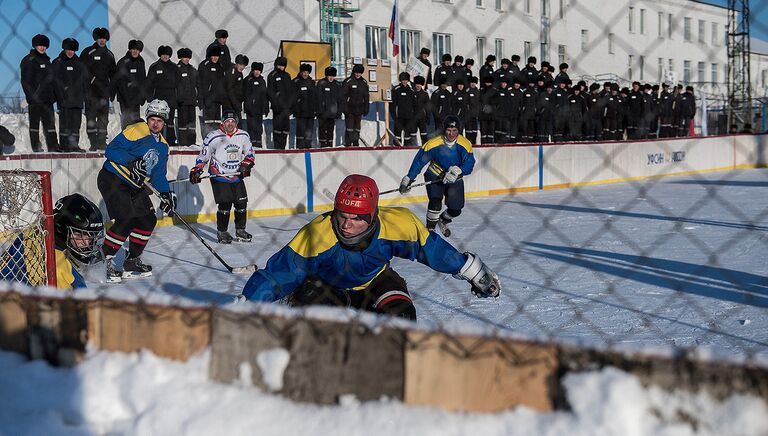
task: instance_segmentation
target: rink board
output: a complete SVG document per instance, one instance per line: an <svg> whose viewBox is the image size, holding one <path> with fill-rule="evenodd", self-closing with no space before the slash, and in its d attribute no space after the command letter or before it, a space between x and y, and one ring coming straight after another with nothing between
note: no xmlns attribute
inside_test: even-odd
<svg viewBox="0 0 768 436"><path fill-rule="evenodd" d="M738 135L700 138L685 138L657 141L478 146L474 148L476 163L473 173L464 179L467 198L483 197L535 190L562 188L629 181L659 177L765 166L768 161L768 135ZM354 173L366 174L374 178L382 191L397 188L403 175L407 173L417 149L413 148L337 149L302 151L262 151L257 154L252 177L245 179L249 194L248 217L284 215L329 210L336 187L346 175ZM96 153L81 154L44 154L3 156L0 160L0 169L23 169L52 171L54 199L77 191L83 193L106 210L96 185L96 177L103 164L103 155ZM215 220L216 208L209 181L196 185L186 182L172 185L177 194L180 213L193 221L210 222ZM198 154L192 151L174 152L169 159L168 179L186 178ZM416 187L406 197L394 192L381 198L381 205L401 204L426 201L426 188ZM160 225L172 224L170 219L161 219Z"/></svg>

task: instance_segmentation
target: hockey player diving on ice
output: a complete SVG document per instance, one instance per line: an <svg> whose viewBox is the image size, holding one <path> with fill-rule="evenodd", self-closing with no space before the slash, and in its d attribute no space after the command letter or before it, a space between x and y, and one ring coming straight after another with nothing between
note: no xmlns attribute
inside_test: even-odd
<svg viewBox="0 0 768 436"><path fill-rule="evenodd" d="M433 231L437 225L444 236L449 237L451 233L448 225L452 220L460 215L465 203L463 177L468 175L473 171L475 160L470 141L460 133L461 129L461 123L458 117L451 115L443 120L443 134L435 137L424 143L417 153L407 174L402 179L399 189L400 194L404 194L410 191L411 185L424 167L429 164L424 176L429 201L426 219L426 228ZM443 211L443 200L447 208Z"/></svg>
<svg viewBox="0 0 768 436"><path fill-rule="evenodd" d="M300 230L288 244L270 258L264 268L256 271L247 282L239 299L245 298L252 301L269 302L285 299L288 304L299 306L316 304L348 307L415 320L416 311L405 280L390 267L390 260L394 257L415 260L435 270L470 282L472 293L479 297L497 297L502 289L497 275L475 254L460 252L434 232L429 232L421 222L409 209L396 207L378 207L379 191L375 180L363 175L350 175L343 180L336 194L333 211L318 216Z"/></svg>
<svg viewBox="0 0 768 436"><path fill-rule="evenodd" d="M217 214L217 238L219 243L230 244L234 240L240 242L251 242L253 236L246 231L248 197L245 184L242 179L249 176L254 163L254 153L249 134L245 131L238 129L238 118L236 112L230 109L224 109L219 129L211 131L204 139L202 148L196 160L195 166L190 170L189 181L193 184L200 183L202 174L206 166L211 176L210 181L215 201L218 207ZM228 231L230 211L234 205L235 238Z"/></svg>

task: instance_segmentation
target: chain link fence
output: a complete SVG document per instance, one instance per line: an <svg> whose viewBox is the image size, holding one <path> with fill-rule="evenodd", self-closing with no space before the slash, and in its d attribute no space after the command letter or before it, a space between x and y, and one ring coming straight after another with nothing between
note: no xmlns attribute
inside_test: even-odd
<svg viewBox="0 0 768 436"><path fill-rule="evenodd" d="M461 251L475 252L499 277L504 288L498 299L477 299L466 282L403 259L393 259L390 267L404 277L418 316L417 325L449 334L479 333L491 341L498 337L519 337L623 351L672 350L673 356L694 352L763 365L768 357L768 278L767 250L768 211L760 193L768 184L766 166L766 136L741 135L731 137L551 144L483 145L474 148L477 165L464 179L467 200L463 213L452 222L448 242ZM657 83L673 60L676 72L688 61L685 84L709 81L694 78L693 66L703 62L722 85L727 63L724 41L711 31L725 32L726 9L689 2L644 8L620 2L606 9L589 1L457 1L400 1L400 28L407 32L421 32L420 45L431 48L436 58L448 52L476 59L475 76L485 54L535 56L554 65L569 61L573 78L595 78L609 70L622 87L636 80ZM24 53L7 54L14 46L25 45L37 32L49 35L51 59L64 38L80 34L80 50L89 45L92 26L106 26L111 34L110 47L118 61L132 38L144 41L143 62L149 68L160 45L192 48L194 63L200 62L217 29L228 29L230 55L245 54L270 71L282 40L318 40L320 32L320 7L337 7L343 11L333 24L349 39L340 43L338 64L347 64L347 57L367 59L374 45L393 65L392 80L398 69L390 41L375 30L388 27L392 2L376 0L359 3L290 1L258 2L231 0L85 1L52 3L42 10L39 2L0 2L0 7L15 11L1 14L7 30L2 40L2 66L9 83L0 86L4 94L16 92L20 80L18 62ZM327 191L335 192L344 176L355 173L372 175L382 191L397 187L418 149L394 147L312 150L273 150L257 148L252 178L246 178L251 243L217 244L216 207L209 184L174 183L180 213L229 265L265 265L304 225L333 207ZM229 308L250 277L229 273L188 229L158 212L159 222L141 258L154 266L152 276L108 286L103 262L81 267L92 296L137 298L143 311L152 312L156 304ZM105 159L100 152L74 155L42 155L2 161L3 169L51 170L54 198L81 191L107 212L95 181ZM426 191L421 187L402 197L398 192L381 197L381 205L408 207L422 222L427 214ZM187 178L199 149L173 149L168 166L168 179ZM379 114L363 125L363 138L372 145L386 129ZM17 138L28 136L28 119L20 114L13 122L8 114L0 121L14 123ZM118 134L120 103L113 103L116 113L110 113L109 140ZM710 133L725 134L718 120L709 115ZM699 20L705 21L706 43L698 43ZM9 97L2 106L23 108L25 103ZM699 58L685 61L687 43ZM416 55L421 46L400 47ZM472 347L458 354L473 359ZM119 251L116 263L124 262L125 250ZM80 145L85 148L89 138L82 134ZM389 88L393 81L384 80L378 86ZM711 109L722 112L722 99ZM272 131L267 123L265 145ZM661 72L651 59L665 65Z"/></svg>

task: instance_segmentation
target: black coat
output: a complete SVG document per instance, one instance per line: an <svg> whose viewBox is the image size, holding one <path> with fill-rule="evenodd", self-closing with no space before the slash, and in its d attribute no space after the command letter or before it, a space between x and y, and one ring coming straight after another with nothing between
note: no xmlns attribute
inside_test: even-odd
<svg viewBox="0 0 768 436"><path fill-rule="evenodd" d="M508 81L508 88L512 88L513 82L514 77L515 79L515 73L508 69L500 68L493 72L492 76L494 79L494 87L500 88L500 83L502 78L506 78Z"/></svg>
<svg viewBox="0 0 768 436"><path fill-rule="evenodd" d="M420 91L415 91L416 101L416 106L415 119L419 121L426 120L431 113L432 109L430 97L428 93L424 88Z"/></svg>
<svg viewBox="0 0 768 436"><path fill-rule="evenodd" d="M95 97L110 98L110 87L111 81L117 71L116 61L113 53L107 47L100 47L95 43L81 51L80 58L81 62L85 65L89 72L90 76L90 90L91 96Z"/></svg>
<svg viewBox="0 0 768 436"><path fill-rule="evenodd" d="M418 59L420 62L428 67L428 70L425 77L426 83L427 86L433 83L432 78L432 65L429 59L424 59L420 57Z"/></svg>
<svg viewBox="0 0 768 436"><path fill-rule="evenodd" d="M206 54L208 53L208 49L212 47L218 48L220 53L220 57L218 63L223 67L226 72L231 65L232 65L230 53L228 46L219 44L215 39L208 47ZM204 54L203 58L208 58Z"/></svg>
<svg viewBox="0 0 768 436"><path fill-rule="evenodd" d="M553 120L554 118L557 103L556 102L556 98L554 92L550 93L544 91L537 93L536 106L536 113L537 119L542 120Z"/></svg>
<svg viewBox="0 0 768 436"><path fill-rule="evenodd" d="M596 120L600 120L602 117L605 110L605 106L607 102L607 97L601 97L600 94L590 94L585 98L587 105L588 113L590 118Z"/></svg>
<svg viewBox="0 0 768 436"><path fill-rule="evenodd" d="M195 67L190 64L185 65L180 62L177 64L176 79L176 90L177 102L179 106L196 106L198 103L197 87L198 81L198 73Z"/></svg>
<svg viewBox="0 0 768 436"><path fill-rule="evenodd" d="M479 73L479 79L481 84L483 83L483 79L488 76L492 76L494 72L494 67L491 65L486 63L480 68Z"/></svg>
<svg viewBox="0 0 768 436"><path fill-rule="evenodd" d="M292 110L295 117L300 118L314 118L316 109L315 81L310 77L304 79L299 76L299 77L294 78L293 83L296 96Z"/></svg>
<svg viewBox="0 0 768 436"><path fill-rule="evenodd" d="M584 119L584 118L587 113L587 109L585 99L581 95L569 94L566 100L567 110L568 115L570 120L580 121Z"/></svg>
<svg viewBox="0 0 768 436"><path fill-rule="evenodd" d="M416 113L416 92L409 86L404 86L400 84L394 86L391 91L392 99L390 103L390 113L393 118L404 119L413 119Z"/></svg>
<svg viewBox="0 0 768 436"><path fill-rule="evenodd" d="M205 60L199 64L197 71L198 77L198 83L197 87L198 95L198 105L201 107L211 107L228 103L225 85L225 70L219 62L214 63L209 60Z"/></svg>
<svg viewBox="0 0 768 436"><path fill-rule="evenodd" d="M266 81L263 76L255 77L251 74L243 81L244 109L246 114L255 116L257 115L266 116L269 112L269 99Z"/></svg>
<svg viewBox="0 0 768 436"><path fill-rule="evenodd" d="M691 119L695 116L696 109L695 106L695 98L693 94L688 92L684 92L686 93L681 94L680 100L680 115L682 118Z"/></svg>
<svg viewBox="0 0 768 436"><path fill-rule="evenodd" d="M171 108L176 108L178 104L176 91L177 87L176 83L178 66L170 60L166 62L159 60L149 66L146 82L146 94L148 102L155 99L165 100Z"/></svg>
<svg viewBox="0 0 768 436"><path fill-rule="evenodd" d="M480 89L470 87L466 91L469 98L468 114L468 119L473 118L478 118L480 111Z"/></svg>
<svg viewBox="0 0 768 436"><path fill-rule="evenodd" d="M452 114L458 116L465 124L469 117L470 98L466 90L457 90L453 92L453 105L451 111Z"/></svg>
<svg viewBox="0 0 768 436"><path fill-rule="evenodd" d="M445 82L448 86L452 86L454 82L454 75L455 73L453 65L446 66L442 64L436 68L433 75L433 81L436 86L440 86L440 80L443 79L447 81Z"/></svg>
<svg viewBox="0 0 768 436"><path fill-rule="evenodd" d="M634 119L639 119L643 116L645 107L643 92L637 92L633 91L628 95L627 102L627 115Z"/></svg>
<svg viewBox="0 0 768 436"><path fill-rule="evenodd" d="M85 101L89 96L89 73L76 54L71 58L67 58L63 50L53 62L52 67L54 82L54 92L56 97L56 101L59 108L84 108Z"/></svg>
<svg viewBox="0 0 768 436"><path fill-rule="evenodd" d="M273 112L279 112L292 109L295 98L295 87L287 72L274 69L267 77L267 87L270 102Z"/></svg>
<svg viewBox="0 0 768 436"><path fill-rule="evenodd" d="M20 66L21 83L28 104L51 104L55 102L56 98L54 92L54 80L50 58L47 54L39 54L36 50L32 49L21 61Z"/></svg>
<svg viewBox="0 0 768 436"><path fill-rule="evenodd" d="M675 99L673 93L667 91L661 93L660 100L660 112L662 117L672 117L673 115L674 103Z"/></svg>
<svg viewBox="0 0 768 436"><path fill-rule="evenodd" d="M433 116L443 118L451 114L451 112L453 105L453 96L449 90L440 88L434 92L431 97L432 110ZM436 72L436 78L437 76L437 70Z"/></svg>
<svg viewBox="0 0 768 436"><path fill-rule="evenodd" d="M342 92L344 105L343 112L354 116L364 116L368 114L369 108L369 90L367 81L361 77L360 79L355 79L354 76L349 76L344 82L342 86Z"/></svg>
<svg viewBox="0 0 768 436"><path fill-rule="evenodd" d="M126 55L117 62L117 71L111 84L112 88L112 96L116 96L119 103L131 106L137 106L142 105L145 101L145 86L146 72L145 63L140 54L137 58L132 58L128 52Z"/></svg>
<svg viewBox="0 0 768 436"><path fill-rule="evenodd" d="M495 119L495 108L497 104L498 97L497 96L497 90L492 86L481 88L480 93L480 110L479 119L487 121Z"/></svg>
<svg viewBox="0 0 768 436"><path fill-rule="evenodd" d="M233 65L228 68L225 80L225 84L227 96L227 102L225 106L232 108L238 111L240 110L244 100L243 89L243 73L237 70L236 66Z"/></svg>
<svg viewBox="0 0 768 436"><path fill-rule="evenodd" d="M536 108L536 103L538 96L538 92L533 88L526 88L521 90L522 96L522 100L520 112L520 120L527 120L535 118Z"/></svg>
<svg viewBox="0 0 768 436"><path fill-rule="evenodd" d="M342 111L342 88L340 83L335 80L331 82L324 78L316 84L316 114L318 119L335 119L340 118Z"/></svg>

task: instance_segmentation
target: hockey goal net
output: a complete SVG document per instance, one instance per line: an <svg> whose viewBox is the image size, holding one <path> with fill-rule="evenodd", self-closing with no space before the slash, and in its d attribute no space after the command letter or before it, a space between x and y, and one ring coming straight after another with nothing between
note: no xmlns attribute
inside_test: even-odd
<svg viewBox="0 0 768 436"><path fill-rule="evenodd" d="M0 175L0 280L23 283L31 286L56 285L53 214L50 172L17 170L1 170Z"/></svg>

